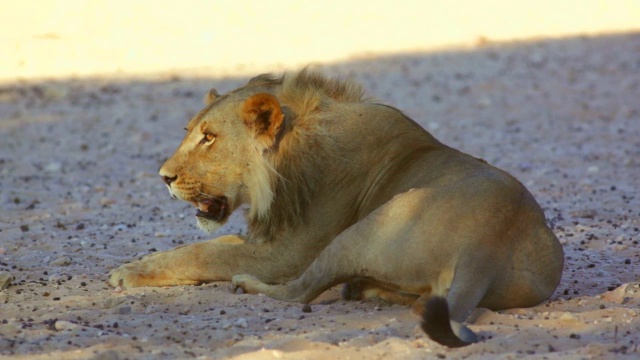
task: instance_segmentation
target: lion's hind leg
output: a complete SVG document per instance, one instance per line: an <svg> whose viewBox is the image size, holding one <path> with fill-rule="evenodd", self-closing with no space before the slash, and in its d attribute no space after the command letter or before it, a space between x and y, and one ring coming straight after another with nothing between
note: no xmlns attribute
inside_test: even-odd
<svg viewBox="0 0 640 360"><path fill-rule="evenodd" d="M309 303L323 292L331 287L345 282L353 278L354 270L353 264L350 263L348 256L335 256L336 252L340 253L340 250L334 242L322 252L318 258L306 269L300 277L284 284L278 284L270 285L260 281L257 277L246 274L235 275L232 279L234 286L239 287L249 293L261 293L275 299L292 302Z"/></svg>
<svg viewBox="0 0 640 360"><path fill-rule="evenodd" d="M371 280L379 284L387 284L391 287L400 289L405 270L394 271L389 269L403 269L404 265L424 264L424 257L428 252L421 243L420 229L407 225L406 221L417 214L421 214L421 204L425 203L424 198L430 194L428 190L405 193L398 195L341 233L328 245L299 277L285 284L268 285L250 276L243 275L235 276L232 280L235 284L250 293L262 293L273 298L294 302L308 303L330 287L357 279ZM391 292L384 292L377 289L371 289L374 293L392 298ZM419 278L419 282L429 283ZM395 295L393 300L400 300ZM413 247L415 251L408 250Z"/></svg>

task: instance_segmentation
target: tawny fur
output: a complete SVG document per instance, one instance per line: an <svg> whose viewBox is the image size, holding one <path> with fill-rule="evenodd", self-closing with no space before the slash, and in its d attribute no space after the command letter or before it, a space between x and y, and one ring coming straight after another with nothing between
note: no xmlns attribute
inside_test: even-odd
<svg viewBox="0 0 640 360"><path fill-rule="evenodd" d="M435 297L448 305L452 325L442 329L447 317L427 312L425 319L439 319L424 327L443 344L465 344L475 341L475 335L461 323L477 305L493 309L532 306L549 297L559 283L563 265L563 251L533 196L514 177L476 158L446 146L397 109L377 103L366 97L362 88L353 82L326 78L316 72L305 70L280 77L261 75L250 80L246 86L222 95L213 90L205 97L207 104L187 125L187 135L174 153L159 170L171 194L198 207L199 226L208 231L216 230L241 204L248 204L248 236L228 236L157 253L111 271L110 285L127 287L175 285L230 280L250 293L261 293L286 301L309 302L331 286L347 282L349 300L375 296L401 303L416 301L415 310Z"/></svg>

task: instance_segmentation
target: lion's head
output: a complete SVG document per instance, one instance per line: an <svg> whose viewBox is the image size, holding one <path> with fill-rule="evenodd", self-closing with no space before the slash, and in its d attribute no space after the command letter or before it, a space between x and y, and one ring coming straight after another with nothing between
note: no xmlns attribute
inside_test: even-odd
<svg viewBox="0 0 640 360"><path fill-rule="evenodd" d="M225 222L230 214L242 203L252 203L251 211L258 213L266 211L273 195L271 191L271 172L268 163L265 162L263 153L268 151L275 145L284 117L279 103L273 95L265 92L268 88L255 86L221 96L213 89L206 98L207 106L190 121L186 128L187 134L178 148L160 169L160 174L173 197L192 203L197 209L197 217L199 226L206 231L213 231Z"/></svg>
<svg viewBox="0 0 640 360"><path fill-rule="evenodd" d="M267 75L256 76L243 87L220 96L214 89L205 98L206 106L187 125L187 134L173 156L162 166L160 173L172 196L190 202L198 208L197 215L199 226L206 231L213 231L225 222L229 215L243 203L250 204L248 219L251 232L257 236L268 237L276 233L281 225L290 225L303 221L305 207L309 205L326 160L336 157L336 147L331 139L332 135L321 125L324 117L336 117L322 109L330 101L360 101L363 97L363 89L353 83L328 79L315 72L304 70L277 78Z"/></svg>

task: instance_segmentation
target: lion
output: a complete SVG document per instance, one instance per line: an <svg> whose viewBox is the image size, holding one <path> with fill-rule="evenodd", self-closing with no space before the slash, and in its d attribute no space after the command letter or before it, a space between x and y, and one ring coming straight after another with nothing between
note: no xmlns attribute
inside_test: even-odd
<svg viewBox="0 0 640 360"><path fill-rule="evenodd" d="M342 294L345 299L358 300L375 297L394 303L413 304L413 310L422 316L422 328L432 340L452 348L478 341L477 336L463 323L475 308L503 309L534 306L549 298L559 284L563 267L563 250L535 199L517 179L486 162L445 145L400 111L367 97L360 84L329 78L308 69L280 76L260 75L250 80L245 86L220 96L214 89L206 97L206 107L188 122L185 139L158 172L172 197L192 203L199 226L210 233L224 223L232 212L246 203L247 236L229 235L152 254L111 271L109 284L125 287L187 285L227 280L249 293L262 293L279 300L308 303L336 284L344 284Z"/></svg>

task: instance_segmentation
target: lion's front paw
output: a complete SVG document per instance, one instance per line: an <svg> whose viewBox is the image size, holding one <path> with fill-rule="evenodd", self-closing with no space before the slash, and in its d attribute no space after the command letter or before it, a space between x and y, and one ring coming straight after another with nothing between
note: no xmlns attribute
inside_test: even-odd
<svg viewBox="0 0 640 360"><path fill-rule="evenodd" d="M109 283L111 286L128 288L150 286L190 285L198 284L198 281L177 278L174 272L167 269L154 263L152 258L148 257L131 263L123 265L116 269L112 270L109 274Z"/></svg>
<svg viewBox="0 0 640 360"><path fill-rule="evenodd" d="M256 277L252 275L244 274L240 274L242 275L237 275L233 276L232 281L233 285L235 289L239 288L243 289L245 293L261 293L260 289L268 285L262 282Z"/></svg>
<svg viewBox="0 0 640 360"><path fill-rule="evenodd" d="M149 277L149 270L139 261L134 262L123 265L114 270L110 271L108 281L111 286L129 288L147 286L148 281L145 280Z"/></svg>

